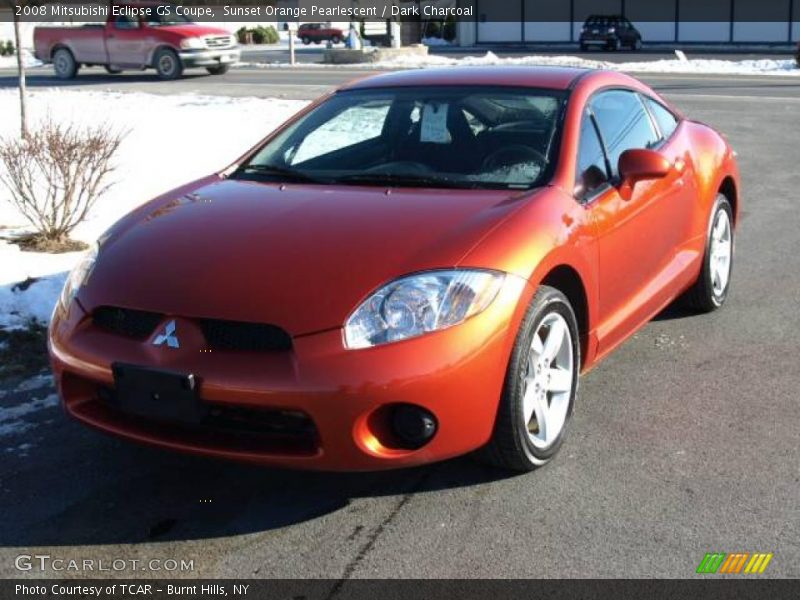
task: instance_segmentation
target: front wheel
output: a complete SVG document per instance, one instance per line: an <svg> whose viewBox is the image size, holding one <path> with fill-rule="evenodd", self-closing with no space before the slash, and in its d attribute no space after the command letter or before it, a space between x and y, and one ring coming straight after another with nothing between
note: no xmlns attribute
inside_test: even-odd
<svg viewBox="0 0 800 600"><path fill-rule="evenodd" d="M226 73L230 70L230 65L222 65L211 67L207 67L207 72L212 75L222 75Z"/></svg>
<svg viewBox="0 0 800 600"><path fill-rule="evenodd" d="M540 286L525 316L512 353L492 437L488 445L479 452L478 456L498 467L516 471L529 471L545 464L555 455L562 443L577 394L580 357L579 333L575 314L568 300L560 291L548 286Z"/></svg>
<svg viewBox="0 0 800 600"><path fill-rule="evenodd" d="M686 294L685 298L690 307L700 312L711 312L722 307L729 293L733 261L734 245L733 212L729 201L724 195L720 194L716 198L707 230L707 235L702 270L696 281Z"/></svg>
<svg viewBox="0 0 800 600"><path fill-rule="evenodd" d="M71 51L65 48L59 48L53 55L53 64L55 73L58 78L65 80L74 78L77 74L79 66L75 60Z"/></svg>
<svg viewBox="0 0 800 600"><path fill-rule="evenodd" d="M154 61L155 67L159 78L166 80L176 79L180 77L183 71L183 66L179 57L172 49L161 49L156 54Z"/></svg>

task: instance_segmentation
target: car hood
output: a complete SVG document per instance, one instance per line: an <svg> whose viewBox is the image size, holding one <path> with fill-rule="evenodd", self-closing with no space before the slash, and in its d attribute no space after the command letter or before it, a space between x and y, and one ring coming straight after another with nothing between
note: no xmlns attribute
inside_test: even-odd
<svg viewBox="0 0 800 600"><path fill-rule="evenodd" d="M97 264L78 298L88 311L103 304L186 317L223 319L276 324L294 336L341 326L355 306L379 286L402 275L428 269L452 267L519 204L508 192L445 190L390 190L362 187L266 184L213 178L161 197L136 211L114 227L101 246Z"/></svg>

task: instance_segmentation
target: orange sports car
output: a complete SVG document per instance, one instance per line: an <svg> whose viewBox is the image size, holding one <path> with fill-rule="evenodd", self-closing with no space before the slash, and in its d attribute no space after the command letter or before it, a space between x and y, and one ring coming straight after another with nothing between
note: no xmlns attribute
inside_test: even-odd
<svg viewBox="0 0 800 600"><path fill-rule="evenodd" d="M701 312L720 308L728 295L741 192L735 154L723 137L708 126L686 118L650 88L624 74L595 70L491 67L397 72L356 81L312 104L230 166L144 204L113 226L69 276L51 323L48 348L66 411L81 422L118 436L165 448L270 465L331 470L371 470L415 465L476 451L495 465L524 472L547 462L560 448L575 406L579 377L679 296Z"/></svg>

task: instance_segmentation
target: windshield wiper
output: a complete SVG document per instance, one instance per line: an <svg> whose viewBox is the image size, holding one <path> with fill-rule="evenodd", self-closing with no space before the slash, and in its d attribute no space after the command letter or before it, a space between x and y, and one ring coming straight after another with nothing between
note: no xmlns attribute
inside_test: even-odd
<svg viewBox="0 0 800 600"><path fill-rule="evenodd" d="M369 185L409 186L418 187L434 187L457 188L473 187L472 182L464 181L458 181L450 178L424 175L400 174L360 173L335 178L331 183L349 183Z"/></svg>
<svg viewBox="0 0 800 600"><path fill-rule="evenodd" d="M298 182L319 183L327 183L327 181L312 176L304 172L286 167L271 165L248 164L239 168L233 175L262 175L270 177L283 178Z"/></svg>

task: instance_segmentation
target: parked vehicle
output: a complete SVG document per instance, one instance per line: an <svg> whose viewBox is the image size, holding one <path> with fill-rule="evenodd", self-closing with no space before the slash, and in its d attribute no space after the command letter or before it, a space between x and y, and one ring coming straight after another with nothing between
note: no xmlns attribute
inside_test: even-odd
<svg viewBox="0 0 800 600"><path fill-rule="evenodd" d="M579 41L581 50L586 51L591 47L597 47L616 51L626 48L633 50L639 50L642 46L642 35L628 19L619 15L591 15L585 22L581 30Z"/></svg>
<svg viewBox="0 0 800 600"><path fill-rule="evenodd" d="M232 64L238 62L240 54L236 38L224 29L194 23L174 12L168 16L159 15L154 2L118 5L126 9L116 16L110 11L106 24L92 24L74 27L36 27L34 31L35 56L41 61L53 64L56 76L62 79L73 79L81 66L104 66L107 72L117 74L124 70L154 68L161 79L174 79L180 77L185 68L204 67L212 76L226 73Z"/></svg>
<svg viewBox="0 0 800 600"><path fill-rule="evenodd" d="M652 89L624 73L564 68L466 67L389 73L354 82L308 107L227 168L162 195L122 218L69 276L49 329L49 348L57 384L67 412L84 423L128 439L170 449L271 465L332 470L365 470L412 466L479 450L483 458L501 467L526 471L548 462L560 448L575 406L579 373L589 370L678 297L702 313L722 307L730 289L735 230L740 214L739 174L733 149L712 127L685 118Z"/></svg>
<svg viewBox="0 0 800 600"><path fill-rule="evenodd" d="M341 29L333 27L329 24L323 23L304 23L299 26L297 32L297 37L301 40L303 44L308 45L312 42L316 44L329 41L335 45L343 41L345 37L344 33Z"/></svg>

